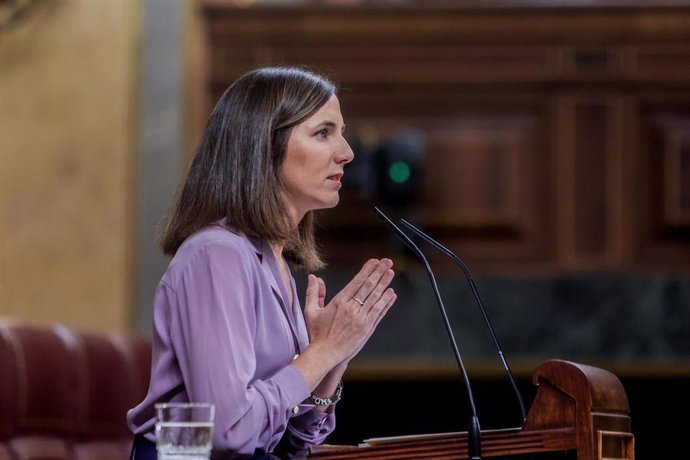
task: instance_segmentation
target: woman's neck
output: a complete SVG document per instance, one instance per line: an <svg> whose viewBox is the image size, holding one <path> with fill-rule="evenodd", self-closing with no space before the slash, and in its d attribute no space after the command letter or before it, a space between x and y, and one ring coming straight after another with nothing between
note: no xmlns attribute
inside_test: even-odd
<svg viewBox="0 0 690 460"><path fill-rule="evenodd" d="M270 242L269 245L276 259L276 260L281 261L282 257L283 251L285 244L281 242L280 243Z"/></svg>
<svg viewBox="0 0 690 460"><path fill-rule="evenodd" d="M287 301L289 305L293 305L293 295L291 287L289 271L287 264L282 254L284 247L284 243L268 243L274 255L281 277L283 283L288 297Z"/></svg>

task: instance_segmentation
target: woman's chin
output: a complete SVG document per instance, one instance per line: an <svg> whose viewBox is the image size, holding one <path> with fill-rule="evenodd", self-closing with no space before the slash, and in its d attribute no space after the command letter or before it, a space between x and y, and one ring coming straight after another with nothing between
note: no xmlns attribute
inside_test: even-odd
<svg viewBox="0 0 690 460"><path fill-rule="evenodd" d="M328 208L333 208L337 206L340 200L339 201L339 196L340 195L336 196L334 200L333 199L327 207Z"/></svg>
<svg viewBox="0 0 690 460"><path fill-rule="evenodd" d="M316 206L311 209L315 211L320 210L322 210L331 209L337 206L339 202L339 199L335 199L327 202L323 202Z"/></svg>

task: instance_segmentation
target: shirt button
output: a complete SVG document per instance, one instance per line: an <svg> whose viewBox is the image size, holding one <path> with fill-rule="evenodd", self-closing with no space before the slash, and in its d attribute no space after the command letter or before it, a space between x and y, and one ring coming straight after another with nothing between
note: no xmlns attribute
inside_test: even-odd
<svg viewBox="0 0 690 460"><path fill-rule="evenodd" d="M297 354L294 355L293 360L293 361L295 360L300 356L298 352Z"/></svg>
<svg viewBox="0 0 690 460"><path fill-rule="evenodd" d="M292 409L293 414L295 414L295 415L299 412L299 408L298 406L294 406Z"/></svg>

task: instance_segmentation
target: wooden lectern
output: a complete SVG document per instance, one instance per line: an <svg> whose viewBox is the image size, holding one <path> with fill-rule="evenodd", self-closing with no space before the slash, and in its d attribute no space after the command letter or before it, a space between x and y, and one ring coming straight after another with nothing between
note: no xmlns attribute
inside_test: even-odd
<svg viewBox="0 0 690 460"><path fill-rule="evenodd" d="M493 459L565 459L588 460L634 460L634 438L631 429L627 396L621 383L615 375L603 369L561 360L549 360L538 366L532 377L533 383L539 387L523 427L514 429L482 431L482 458ZM371 439L357 446L313 446L308 459L467 459L467 432Z"/></svg>

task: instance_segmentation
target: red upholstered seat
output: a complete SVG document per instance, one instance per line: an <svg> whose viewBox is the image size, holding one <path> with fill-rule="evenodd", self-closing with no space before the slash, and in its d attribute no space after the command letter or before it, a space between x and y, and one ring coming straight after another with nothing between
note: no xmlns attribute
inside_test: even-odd
<svg viewBox="0 0 690 460"><path fill-rule="evenodd" d="M132 436L126 425L126 411L133 406L133 398L135 391L129 358L122 348L111 335L89 332L77 332L76 337L79 345L77 359L84 374L85 390L84 397L79 400L81 405L76 427L75 459L96 459L103 460L125 458L131 445Z"/></svg>
<svg viewBox="0 0 690 460"><path fill-rule="evenodd" d="M77 416L77 400L80 392L78 370L74 357L75 343L72 336L65 330L62 335L52 328L6 323L0 327L0 356L2 372L0 379L0 411L2 419L0 426L0 435L10 450L18 459L66 459L71 457L69 445L74 429Z"/></svg>
<svg viewBox="0 0 690 460"><path fill-rule="evenodd" d="M111 334L75 331L60 325L50 327L36 326L0 321L0 435L0 460L118 460L128 458L132 437L126 425L126 411L143 399L148 387L151 357L151 346L149 338L129 333Z"/></svg>
<svg viewBox="0 0 690 460"><path fill-rule="evenodd" d="M126 332L113 335L113 339L127 359L129 368L128 374L131 378L131 387L133 392L130 396L130 408L142 401L148 392L150 377L152 356L151 355L152 344L150 339L141 335Z"/></svg>

